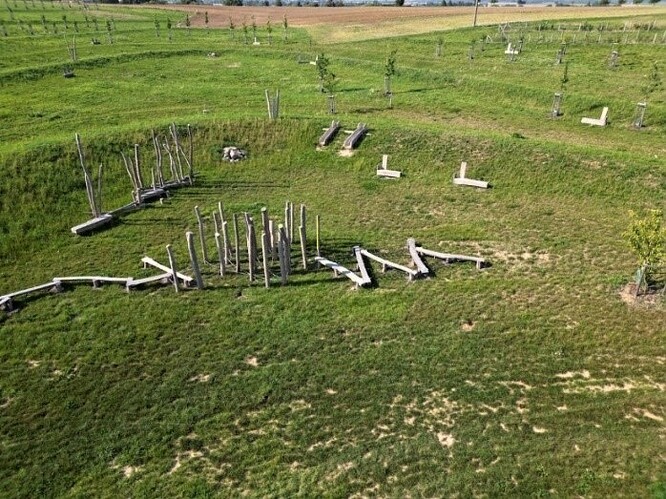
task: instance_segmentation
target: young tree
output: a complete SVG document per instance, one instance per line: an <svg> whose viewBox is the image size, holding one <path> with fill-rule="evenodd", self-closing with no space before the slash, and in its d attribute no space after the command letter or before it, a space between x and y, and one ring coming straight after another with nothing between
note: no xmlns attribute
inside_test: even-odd
<svg viewBox="0 0 666 499"><path fill-rule="evenodd" d="M288 22L286 14L284 14L283 19L283 41L285 41L287 40L287 36Z"/></svg>
<svg viewBox="0 0 666 499"><path fill-rule="evenodd" d="M391 85L392 79L396 73L396 58L397 50L392 50L388 56L384 68L384 72L385 92L384 92L387 96L392 94Z"/></svg>
<svg viewBox="0 0 666 499"><path fill-rule="evenodd" d="M267 21L266 28L267 32L268 44L271 45L272 43L272 33L273 29L272 27L270 17Z"/></svg>
<svg viewBox="0 0 666 499"><path fill-rule="evenodd" d="M315 65L319 82L319 88L320 92L325 92L331 94L333 93L336 76L329 69L330 62L323 52L316 57Z"/></svg>
<svg viewBox="0 0 666 499"><path fill-rule="evenodd" d="M160 23L158 19L155 19L154 22L156 37L160 38Z"/></svg>
<svg viewBox="0 0 666 499"><path fill-rule="evenodd" d="M232 40L235 40L235 25L232 18L230 16L229 21L229 30Z"/></svg>
<svg viewBox="0 0 666 499"><path fill-rule="evenodd" d="M188 37L190 34L190 32L191 22L188 14L186 14L185 21L185 25L187 29Z"/></svg>
<svg viewBox="0 0 666 499"><path fill-rule="evenodd" d="M666 264L666 228L663 224L664 213L660 210L650 210L644 218L640 218L635 212L630 212L631 220L629 228L623 235L629 246L638 259L640 280L639 278L638 287L640 287L642 281L649 282L651 276L657 267Z"/></svg>
<svg viewBox="0 0 666 499"><path fill-rule="evenodd" d="M208 13L209 12L205 11L204 16L205 26L208 33L209 25L209 18Z"/></svg>

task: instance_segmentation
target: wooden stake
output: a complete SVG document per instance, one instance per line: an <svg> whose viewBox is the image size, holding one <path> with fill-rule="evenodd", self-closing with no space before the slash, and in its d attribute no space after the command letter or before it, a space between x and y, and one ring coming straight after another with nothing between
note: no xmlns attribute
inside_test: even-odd
<svg viewBox="0 0 666 499"><path fill-rule="evenodd" d="M281 281L281 285L286 285L287 283L288 270L287 269L287 253L286 248L287 244L287 238L286 231L283 225L281 223L278 227L278 251L280 267Z"/></svg>
<svg viewBox="0 0 666 499"><path fill-rule="evenodd" d="M215 236L215 240L218 256L219 262L220 276L225 278L225 261L221 239L221 234L216 230Z"/></svg>
<svg viewBox="0 0 666 499"><path fill-rule="evenodd" d="M306 234L306 207L304 204L300 204L300 222L299 231L301 226L303 229L303 234ZM305 238L304 235L303 238Z"/></svg>
<svg viewBox="0 0 666 499"><path fill-rule="evenodd" d="M175 258L172 249L172 245L167 245L166 250L168 255L169 263L171 269L174 288L176 293L180 292L179 291L179 281L177 273L177 268Z"/></svg>
<svg viewBox="0 0 666 499"><path fill-rule="evenodd" d="M294 235L295 231L294 222L293 203L291 201L289 204L289 246L290 244L290 247L294 240Z"/></svg>
<svg viewBox="0 0 666 499"><path fill-rule="evenodd" d="M265 287L268 288L270 287L270 276L268 258L268 251L267 242L268 238L266 232L262 231L261 237L262 245L262 259L264 275L264 279Z"/></svg>
<svg viewBox="0 0 666 499"><path fill-rule="evenodd" d="M287 237L290 233L289 228L289 220L290 222L289 213L289 202L288 200L285 204L284 217L284 226Z"/></svg>
<svg viewBox="0 0 666 499"><path fill-rule="evenodd" d="M204 289L204 285L201 274L197 258L195 249L193 233L190 231L186 232L186 237L189 255L195 277L197 288L200 290Z"/></svg>
<svg viewBox="0 0 666 499"><path fill-rule="evenodd" d="M207 250L205 238L205 234L203 222L202 218L200 213L199 206L195 206L194 210L197 219L199 236L202 253L203 262L207 264L209 263Z"/></svg>
<svg viewBox="0 0 666 499"><path fill-rule="evenodd" d="M315 229L316 233L316 252L318 257L321 257L320 246L320 215L316 215L316 225Z"/></svg>
<svg viewBox="0 0 666 499"><path fill-rule="evenodd" d="M299 228L300 239L300 243L302 258L303 269L307 271L307 266L306 243L306 239L305 228L302 224Z"/></svg>
<svg viewBox="0 0 666 499"><path fill-rule="evenodd" d="M231 255L229 246L229 242L227 226L223 204L222 202L218 202L218 210L221 222L223 241L224 248L225 262L229 264L231 263Z"/></svg>
<svg viewBox="0 0 666 499"><path fill-rule="evenodd" d="M235 212L233 215L234 242L235 248L234 247L235 255L235 267L236 273L241 273L241 265L239 255L239 236L237 216Z"/></svg>
<svg viewBox="0 0 666 499"><path fill-rule="evenodd" d="M141 174L140 167L139 144L134 144L134 156L135 160L134 165L137 182L138 188L143 189L142 177Z"/></svg>
<svg viewBox="0 0 666 499"><path fill-rule="evenodd" d="M193 178L194 174L193 165L193 140L191 128L191 124L187 124L188 138L188 153L189 159L188 163L189 171L189 181L190 185L193 185Z"/></svg>
<svg viewBox="0 0 666 499"><path fill-rule="evenodd" d="M277 229L275 224L273 220L269 220L269 232L270 242L271 256L271 260L274 261L278 258L277 251L277 243L278 239L277 234Z"/></svg>

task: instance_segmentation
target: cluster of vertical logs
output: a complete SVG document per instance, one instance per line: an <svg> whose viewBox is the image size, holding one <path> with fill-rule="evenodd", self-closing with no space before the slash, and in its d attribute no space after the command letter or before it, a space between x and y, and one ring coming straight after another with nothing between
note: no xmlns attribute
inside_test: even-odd
<svg viewBox="0 0 666 499"><path fill-rule="evenodd" d="M308 270L307 223L307 210L304 204L300 205L298 226L296 223L293 203L285 202L284 220L272 220L266 207L262 208L258 222L249 212L231 214L230 220L233 228L229 228L223 204L220 202L210 218L213 225L217 262L213 262L208 250L206 220L198 206L193 207L197 223L202 263L219 266L219 274L223 278L232 267L236 274L241 274L245 265L251 283L263 277L265 287L270 287L271 277L279 270L280 282L286 284L296 265L292 252L292 247L297 241L300 249L300 265L303 270ZM319 216L316 216L316 251L319 256ZM188 247L192 245L191 258L194 268L197 258L194 243L190 244L188 238ZM244 234L244 248L241 242L241 228ZM233 242L230 234L233 230ZM259 229L256 224L262 224Z"/></svg>

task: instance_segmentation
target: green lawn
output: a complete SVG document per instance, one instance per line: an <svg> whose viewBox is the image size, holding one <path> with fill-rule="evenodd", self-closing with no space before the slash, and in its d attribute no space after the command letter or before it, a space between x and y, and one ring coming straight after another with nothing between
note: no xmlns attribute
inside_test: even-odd
<svg viewBox="0 0 666 499"><path fill-rule="evenodd" d="M522 55L509 63L496 27L466 30L321 47L295 28L268 47L260 26L260 46L244 45L240 26L235 32L177 29L175 13L105 8L85 10L8 2L0 16L8 35L0 40L0 294L68 275L149 276L140 263L145 254L166 264L165 246L172 243L180 268L190 274L184 232L196 229L195 205L206 215L209 254L215 254L210 216L221 200L228 214L249 212L259 221L262 206L279 222L287 200L308 205L309 255L314 255L314 217L321 215L321 254L353 269L352 247L358 244L393 261L408 264L407 237L439 251L484 256L492 265L479 271L470 263L443 264L428 260L434 275L414 282L373 265L373 287L359 290L329 270L303 269L294 248L294 273L282 288L276 263L270 289L249 281L245 259L241 274L217 275L217 262L202 266L207 289L174 293L172 286L149 287L129 293L119 286L68 286L64 292L17 300L18 311L0 316L0 495L4 497L69 496L453 496L663 497L666 487L664 459L666 320L663 298L629 307L619 296L638 266L621 235L629 224L629 211L665 207L666 92L663 85L650 93L644 129L630 127L636 103L644 98L654 61L664 79L666 16L592 22L587 42L577 23L515 25L510 40L526 39ZM144 166L153 163L150 129L164 134L170 122L194 127L196 184L173 192L168 200L125 215L115 226L86 237L73 237L69 228L90 218L73 135L80 132L91 167L104 163L103 209L113 209L130 201L131 186L119 155L141 143ZM372 131L350 158L339 155L344 133L324 150L315 150L316 140L332 119L309 60L324 51L337 77L337 116L346 130L366 122ZM561 118L548 119L553 93L559 90L564 67L554 63L561 39L567 39L568 80ZM391 49L398 49L392 110L383 94L383 65ZM455 187L450 180L464 160L470 176L491 182L489 191ZM79 26L79 61L68 63L62 15ZM264 89L281 90L281 119L267 120ZM389 154L389 167L403 171L401 180L378 180L374 171L383 154ZM232 164L221 161L220 149L228 144L248 149L248 160ZM610 106L610 125L604 129L580 125L580 117L599 115L603 106ZM114 44L108 42L105 19L115 19ZM46 34L39 20L42 14L60 30ZM612 49L621 53L618 68L607 67ZM18 20L33 22L34 36L20 29ZM621 28L654 22L653 31ZM172 42L167 38L166 15L174 23ZM62 78L67 64L75 70L75 78ZM161 22L160 38L155 35L154 16ZM434 56L439 37L445 50ZM475 58L466 55L474 39Z"/></svg>

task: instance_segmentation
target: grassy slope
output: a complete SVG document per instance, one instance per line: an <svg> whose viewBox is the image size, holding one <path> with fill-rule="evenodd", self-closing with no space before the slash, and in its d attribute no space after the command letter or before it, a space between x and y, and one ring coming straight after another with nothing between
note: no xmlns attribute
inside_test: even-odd
<svg viewBox="0 0 666 499"><path fill-rule="evenodd" d="M550 66L558 44L536 46L512 66L503 61L501 44L489 47L471 65L464 59L471 32L447 34L445 57L433 59L435 36L326 48L341 79L338 100L344 124L367 120L374 132L351 159L335 155L340 139L328 151L316 152L311 145L328 119L309 65L295 65L297 54L314 55L296 31L290 45L256 50L224 42L226 35L178 32L176 42L152 41L152 21L137 24L145 31L128 30L127 42L105 51L196 50L201 56L177 55L158 61L143 56L77 69L77 78L66 82L56 73L28 82L9 74L0 97L17 108L3 116L2 269L3 292L64 274L143 275L138 263L144 253L164 261L164 244L173 243L180 261L185 262L184 230L194 227L193 205L209 214L221 199L229 212L255 212L265 205L277 217L286 199L305 203L323 218L323 253L351 265L349 250L356 242L405 263L404 240L414 235L427 246L488 256L494 266L479 273L469 265L435 266L435 278L410 284L395 274L377 275L378 288L358 293L326 272L297 273L287 288L265 290L239 275L220 280L206 267L209 291L176 295L166 287L126 294L118 288L76 289L24 303L21 312L1 318L0 492L4 495L157 495L318 494L444 495L450 493L504 495L643 495L664 477L659 455L664 428L664 309L628 309L616 294L634 268L620 237L628 208L658 206L665 190L663 160L664 92L654 95L653 125L637 134L627 128L640 76L664 46L630 46L636 58L612 73L603 66L611 45L571 48L570 93L562 120L543 120L562 69ZM106 198L112 207L128 200L127 183L117 161L118 150L146 140L145 129L175 120L195 122L201 175L195 187L177 192L167 204L128 215L121 225L92 237L72 239L66 229L85 218L85 199L71 141L74 130L83 132L90 157L108 162ZM401 73L395 81L395 109L386 111L377 76L390 46L399 45ZM612 126L606 130L580 129L579 116L604 104L611 83L622 90L613 91ZM495 188L485 193L453 188L449 179L462 158L470 163L470 175L491 180ZM266 124L261 93L264 88L283 88L284 121ZM396 183L373 179L373 166L383 152L407 176ZM222 142L248 147L252 158L239 165L221 164L216 156ZM209 50L220 50L218 60L202 57ZM56 64L56 56L33 66ZM44 116L25 116L37 108Z"/></svg>

